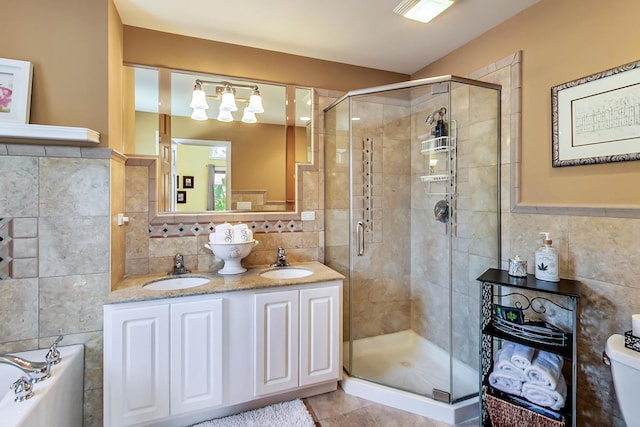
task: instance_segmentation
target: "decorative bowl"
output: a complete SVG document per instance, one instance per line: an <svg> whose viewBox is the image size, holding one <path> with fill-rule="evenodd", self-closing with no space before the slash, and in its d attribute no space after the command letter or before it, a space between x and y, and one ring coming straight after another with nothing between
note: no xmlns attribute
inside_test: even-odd
<svg viewBox="0 0 640 427"><path fill-rule="evenodd" d="M241 260L250 254L252 250L259 242L253 239L252 241L244 243L220 243L208 242L204 246L212 251L214 255L224 261L224 267L216 273L224 275L228 275L244 273L247 269L241 266Z"/></svg>

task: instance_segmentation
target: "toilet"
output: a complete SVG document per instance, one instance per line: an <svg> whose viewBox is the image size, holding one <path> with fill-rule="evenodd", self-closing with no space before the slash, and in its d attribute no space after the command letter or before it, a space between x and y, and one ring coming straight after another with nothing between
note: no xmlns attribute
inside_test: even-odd
<svg viewBox="0 0 640 427"><path fill-rule="evenodd" d="M605 348L605 354L609 361L618 402L620 408L624 419L628 426L637 426L640 419L640 399L638 399L638 387L640 383L640 352L635 351L625 347L625 337L622 335L614 334L607 340Z"/></svg>

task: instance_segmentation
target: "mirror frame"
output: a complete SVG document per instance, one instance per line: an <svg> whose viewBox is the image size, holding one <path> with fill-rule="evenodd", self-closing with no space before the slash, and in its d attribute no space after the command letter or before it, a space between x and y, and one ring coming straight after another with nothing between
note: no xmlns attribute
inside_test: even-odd
<svg viewBox="0 0 640 427"><path fill-rule="evenodd" d="M148 220L150 226L170 226L178 224L199 224L204 228L210 223L233 222L262 222L267 221L274 223L281 221L289 222L288 231L302 231L301 216L304 198L304 172L319 172L319 140L321 131L318 126L321 122L318 107L318 94L316 88L309 88L311 92L311 161L307 163L295 163L295 209L291 211L258 211L254 212L236 211L215 212L211 211L191 212L158 212L158 166L159 160L158 156L128 156L124 166L146 166L148 170L148 195L149 199Z"/></svg>

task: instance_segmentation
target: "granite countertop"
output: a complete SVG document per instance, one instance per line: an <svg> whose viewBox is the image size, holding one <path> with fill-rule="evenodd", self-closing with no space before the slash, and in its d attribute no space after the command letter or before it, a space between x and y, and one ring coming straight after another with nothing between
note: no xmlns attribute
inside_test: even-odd
<svg viewBox="0 0 640 427"><path fill-rule="evenodd" d="M210 279L209 283L187 289L169 290L152 290L144 289L143 285L157 280L171 277L165 273L133 276L126 277L121 280L107 298L106 303L121 303L196 295L200 295L247 290L265 289L274 287L303 285L336 280L343 280L344 276L321 263L314 261L294 264L289 267L298 267L312 270L313 274L302 278L286 279L272 279L260 277L260 273L273 268L269 266L256 266L247 269L245 273L234 275L219 275L214 272L194 272L184 275L173 277L187 277L191 276L204 277Z"/></svg>

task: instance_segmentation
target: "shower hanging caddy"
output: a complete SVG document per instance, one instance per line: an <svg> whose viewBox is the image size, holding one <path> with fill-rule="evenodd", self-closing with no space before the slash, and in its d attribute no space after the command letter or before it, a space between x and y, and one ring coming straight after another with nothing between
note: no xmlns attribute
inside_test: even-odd
<svg viewBox="0 0 640 427"><path fill-rule="evenodd" d="M426 194L435 195L444 195L455 194L455 187L456 163L455 159L456 153L456 120L451 120L449 124L449 135L433 137L421 141L421 153L429 157L429 173L420 177L421 181L427 184L425 190ZM450 181L449 187L442 191L441 187L433 188L431 183Z"/></svg>

